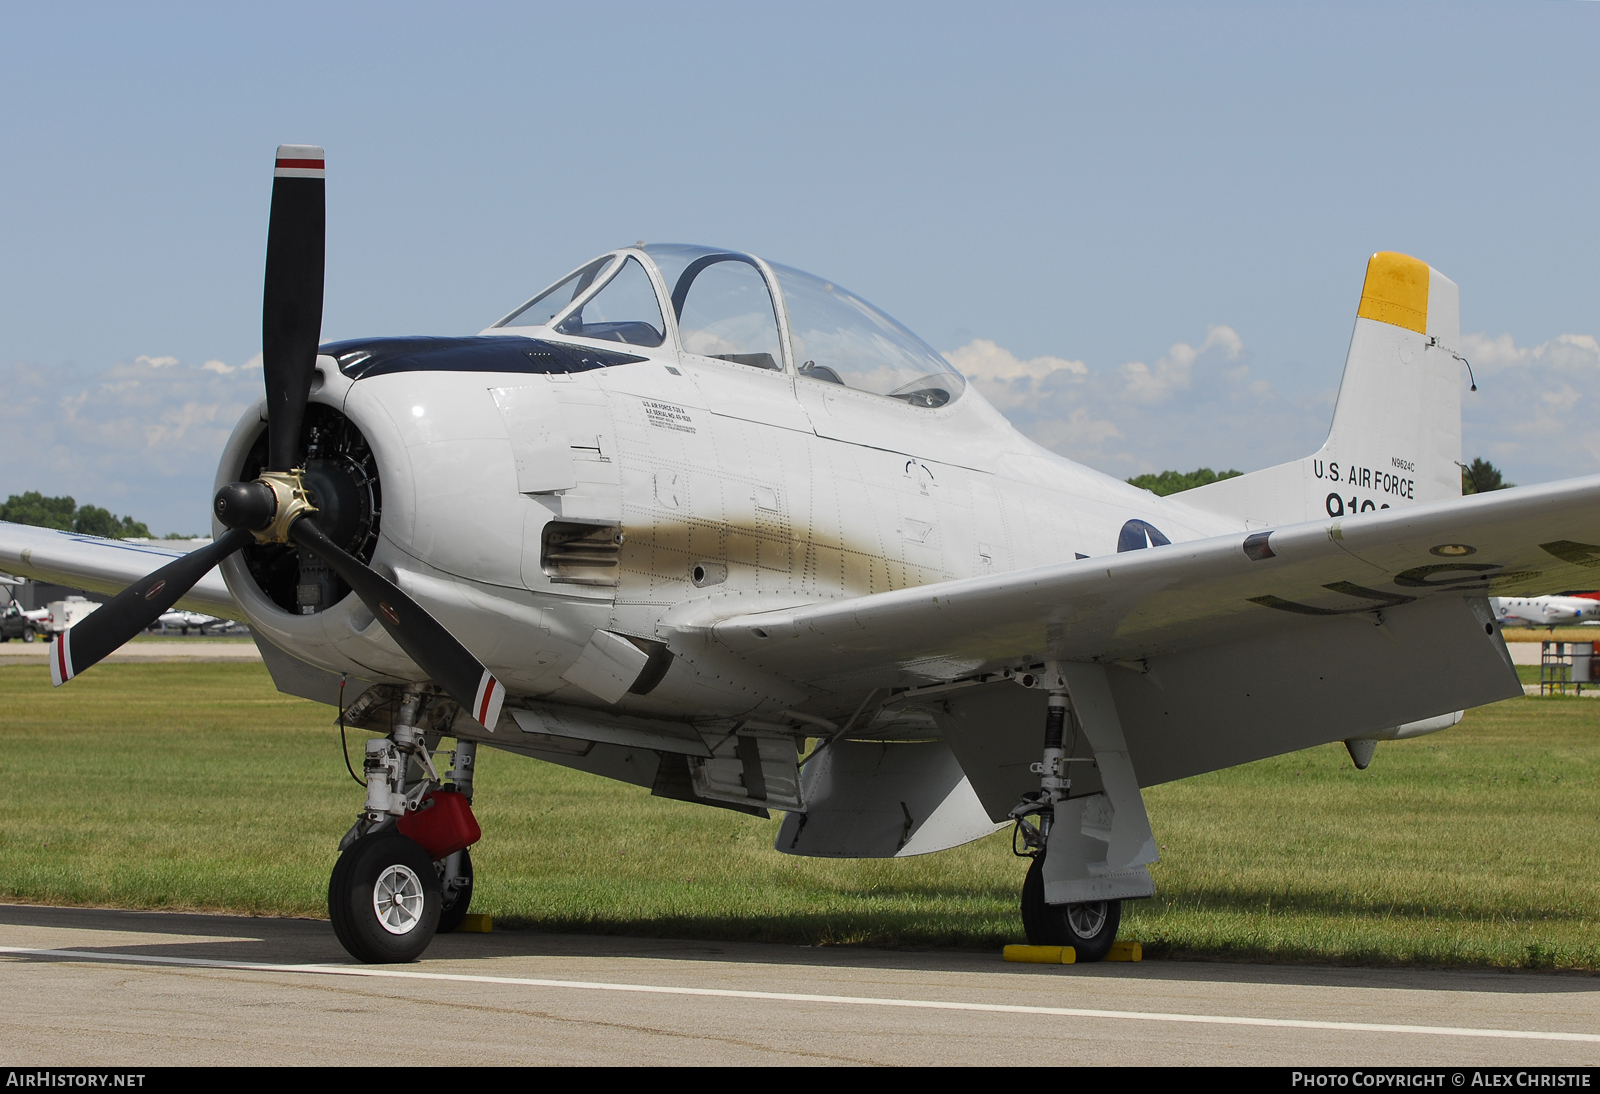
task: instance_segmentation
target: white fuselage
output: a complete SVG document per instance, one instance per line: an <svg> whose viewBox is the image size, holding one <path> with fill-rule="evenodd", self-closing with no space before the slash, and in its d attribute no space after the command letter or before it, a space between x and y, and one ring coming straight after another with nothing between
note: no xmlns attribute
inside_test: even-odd
<svg viewBox="0 0 1600 1094"><path fill-rule="evenodd" d="M628 349L647 361L569 375L409 371L350 381L324 356L314 400L340 408L366 436L375 454L382 485L381 537L372 562L443 622L515 693L583 705L604 705L562 677L597 629L652 640L660 622L681 624L1114 553L1126 521L1147 520L1174 543L1239 529L1242 525L1162 499L1052 454L1024 438L973 389L943 407L927 408L790 375L677 351ZM371 679L416 680L420 674L355 596L315 615L294 616L265 599L236 555L222 565L226 580L257 632L321 668ZM656 689L618 704L632 712L731 715L818 698L791 680L718 671L679 659ZM613 566L602 563L583 585L549 574L545 535L554 522L616 529ZM219 469L218 483L232 481L263 424L259 405L239 424ZM940 665L928 677L949 677L952 667Z"/></svg>

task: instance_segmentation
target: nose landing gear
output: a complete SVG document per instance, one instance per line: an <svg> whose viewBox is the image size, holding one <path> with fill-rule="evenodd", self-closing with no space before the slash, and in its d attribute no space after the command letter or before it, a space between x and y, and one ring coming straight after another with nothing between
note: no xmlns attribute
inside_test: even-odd
<svg viewBox="0 0 1600 1094"><path fill-rule="evenodd" d="M437 932L450 933L460 927L468 912L473 890L473 869L469 849L463 849L438 864L442 891L442 907Z"/></svg>
<svg viewBox="0 0 1600 1094"><path fill-rule="evenodd" d="M460 927L471 899L473 875L468 845L482 835L470 810L476 743L458 740L448 785L435 770L427 736L416 725L426 700L416 692L404 695L391 737L368 740L365 762L368 796L365 811L341 843L342 853L329 879L328 910L336 938L353 957L365 963L404 963L418 959L438 932Z"/></svg>

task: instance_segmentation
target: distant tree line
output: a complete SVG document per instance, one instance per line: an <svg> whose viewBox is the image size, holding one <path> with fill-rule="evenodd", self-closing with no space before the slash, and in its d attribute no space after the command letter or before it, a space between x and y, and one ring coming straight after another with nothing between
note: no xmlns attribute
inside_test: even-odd
<svg viewBox="0 0 1600 1094"><path fill-rule="evenodd" d="M1129 483L1139 488L1148 490L1159 496L1166 496L1241 475L1240 471L1231 469L1219 473L1206 466L1192 472L1164 471L1157 474L1146 474L1127 479Z"/></svg>
<svg viewBox="0 0 1600 1094"><path fill-rule="evenodd" d="M1231 469L1220 473L1204 467L1188 473L1171 470L1137 476L1127 480L1130 484L1163 497L1226 479L1239 476L1241 472ZM1470 465L1462 465L1462 491L1463 495L1512 488L1515 484L1504 481L1502 472L1486 459L1475 458Z"/></svg>
<svg viewBox="0 0 1600 1094"><path fill-rule="evenodd" d="M151 533L147 525L128 516L120 517L103 508L90 505L79 507L72 496L48 497L35 490L19 495L11 495L0 508L0 520L15 523L111 538L151 538ZM170 534L167 538L189 538Z"/></svg>

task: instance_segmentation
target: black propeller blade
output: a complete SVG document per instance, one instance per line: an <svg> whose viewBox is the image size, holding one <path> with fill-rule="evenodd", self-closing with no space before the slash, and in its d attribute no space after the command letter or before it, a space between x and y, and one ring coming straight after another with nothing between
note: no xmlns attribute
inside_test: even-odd
<svg viewBox="0 0 1600 1094"><path fill-rule="evenodd" d="M420 605L333 541L310 516L316 512L300 471L300 434L315 368L323 308L326 213L324 152L319 146L283 145L277 149L269 226L263 304L263 352L268 421L267 470L256 481L231 483L218 492L214 502L215 516L230 530L210 546L185 556L139 581L59 637L52 660L52 680L58 686L105 657L160 616L217 563L252 540L295 544L323 558L381 621L405 653L475 719L492 731L505 696L504 687L469 651Z"/></svg>
<svg viewBox="0 0 1600 1094"><path fill-rule="evenodd" d="M382 623L404 652L453 698L470 716L492 731L505 696L504 687L455 637L424 609L392 583L335 544L310 517L303 517L290 526L290 537L303 548L311 550L325 560L352 589Z"/></svg>
<svg viewBox="0 0 1600 1094"><path fill-rule="evenodd" d="M282 145L277 149L268 236L263 304L263 350L269 438L267 470L285 472L298 465L300 430L314 372L323 308L326 210L324 150L318 146Z"/></svg>
<svg viewBox="0 0 1600 1094"><path fill-rule="evenodd" d="M177 559L130 586L59 635L53 645L51 660L52 682L57 687L116 650L153 623L195 585L216 564L251 540L250 532L234 528L211 544Z"/></svg>

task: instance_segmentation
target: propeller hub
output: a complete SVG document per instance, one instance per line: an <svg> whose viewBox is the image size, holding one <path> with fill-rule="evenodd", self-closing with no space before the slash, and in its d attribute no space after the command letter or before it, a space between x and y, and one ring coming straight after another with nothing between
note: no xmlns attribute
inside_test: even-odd
<svg viewBox="0 0 1600 1094"><path fill-rule="evenodd" d="M253 532L269 527L276 510L276 497L270 488L259 482L233 482L221 488L214 498L214 514L221 523L230 528L242 528Z"/></svg>
<svg viewBox="0 0 1600 1094"><path fill-rule="evenodd" d="M214 500L214 511L219 521L229 528L243 528L253 533L258 543L289 543L289 527L299 518L318 511L307 495L301 470L285 472L266 471L255 481L231 483L219 490Z"/></svg>

